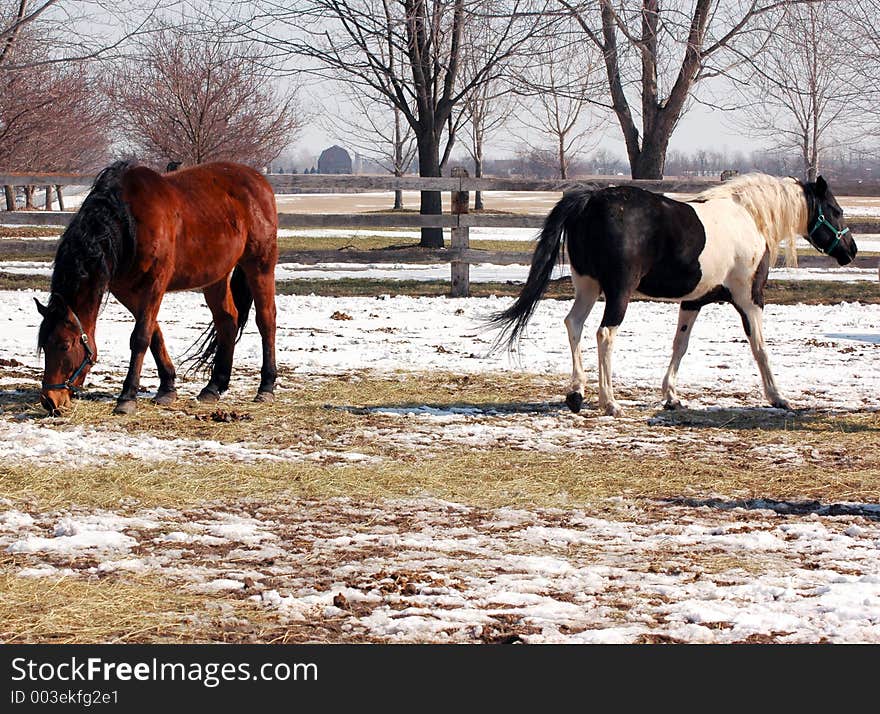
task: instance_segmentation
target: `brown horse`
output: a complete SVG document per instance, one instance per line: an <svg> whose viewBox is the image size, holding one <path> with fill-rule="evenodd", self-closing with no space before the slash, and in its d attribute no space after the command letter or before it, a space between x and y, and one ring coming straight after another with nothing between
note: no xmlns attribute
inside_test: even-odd
<svg viewBox="0 0 880 714"><path fill-rule="evenodd" d="M252 302L262 340L263 358L260 387L255 401L272 401L276 376L274 271L277 260L277 214L273 190L263 176L248 167L232 163L210 163L163 175L147 168L118 161L101 172L81 208L61 238L56 255L48 306L36 303L43 320L39 332L38 346L45 351L45 368L40 401L53 414L67 407L97 358L95 328L101 302L108 291L133 314L136 323L130 339L131 357L127 374L114 413L127 414L135 411L141 370L147 347L153 352L161 382L154 402L165 405L176 400L175 368L167 352L157 317L163 296L168 291L201 289L214 319L194 360L203 367L213 360L210 381L197 398L204 402L216 402L229 385L235 342L243 330Z"/></svg>

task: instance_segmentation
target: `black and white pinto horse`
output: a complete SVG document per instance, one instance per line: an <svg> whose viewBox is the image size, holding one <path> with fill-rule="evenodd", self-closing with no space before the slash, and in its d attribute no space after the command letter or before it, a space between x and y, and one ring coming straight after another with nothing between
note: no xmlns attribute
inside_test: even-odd
<svg viewBox="0 0 880 714"><path fill-rule="evenodd" d="M731 302L739 313L762 379L765 395L773 407L790 408L775 385L764 343L762 324L765 283L782 243L800 234L818 250L836 259L841 266L854 260L858 248L844 222L842 210L821 175L815 183L751 173L712 188L683 203L630 185L594 191L578 190L565 194L548 215L534 253L527 282L513 306L491 318L490 324L502 329L496 344L514 345L544 294L563 243L567 244L575 300L565 320L574 366L566 402L573 412L581 411L585 381L580 345L583 325L596 300L604 293L605 309L598 332L598 403L607 415L618 416L622 411L613 394L611 357L615 337L633 295L681 302L671 361L663 381L662 392L666 408L682 407L676 392L676 377L695 320L704 305L715 302Z"/></svg>

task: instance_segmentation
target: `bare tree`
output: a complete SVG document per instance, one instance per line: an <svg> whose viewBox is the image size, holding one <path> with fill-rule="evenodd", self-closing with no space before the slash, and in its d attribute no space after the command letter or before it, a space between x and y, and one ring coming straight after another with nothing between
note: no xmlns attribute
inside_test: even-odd
<svg viewBox="0 0 880 714"><path fill-rule="evenodd" d="M158 11L179 4L178 0L0 0L0 71L22 70L39 65L79 62L116 56L129 40L145 31L147 23ZM51 53L24 56L11 52L22 33L35 30L38 37L51 38Z"/></svg>
<svg viewBox="0 0 880 714"><path fill-rule="evenodd" d="M253 45L227 41L224 32L177 26L156 31L141 41L139 50L121 64L107 90L120 111L122 135L139 154L162 166L173 159L190 165L217 160L233 160L261 168L269 164L292 140L300 125L293 94L276 91L266 73L263 54Z"/></svg>
<svg viewBox="0 0 880 714"><path fill-rule="evenodd" d="M91 170L105 163L109 152L109 111L102 97L97 79L90 73L84 73L81 67L73 69L57 65L44 65L38 71L33 69L27 73L0 74L0 167L10 171L60 172Z"/></svg>
<svg viewBox="0 0 880 714"><path fill-rule="evenodd" d="M624 138L633 178L662 178L669 141L697 85L711 78L726 74L732 66L745 59L736 46L747 37L766 37L782 9L795 0L671 0L663 5L657 0L556 0L580 26L586 40L594 44L604 56L607 92ZM751 41L750 47L760 46L760 42ZM635 97L638 105L630 104Z"/></svg>
<svg viewBox="0 0 880 714"><path fill-rule="evenodd" d="M877 19L880 15L880 0L851 0L840 5L840 10L847 18L846 31L848 35L845 41L847 50L843 57L836 55L841 62L847 62L851 79L857 87L859 93L852 103L872 126L865 133L872 137L874 151L880 155L880 147L877 143L877 134L880 129L880 24Z"/></svg>
<svg viewBox="0 0 880 714"><path fill-rule="evenodd" d="M0 52L4 64L0 69L0 169L11 172L59 172L92 171L105 163L109 153L109 112L93 67L83 62L74 63L53 61L54 43L49 27L33 18L30 22L12 22L7 14L5 27L14 26L14 30L6 34ZM5 187L7 211L15 208L14 188ZM33 208L34 187L25 187L26 205ZM26 14L28 3L21 1L16 9L16 19ZM46 207L51 207L51 187L46 188Z"/></svg>
<svg viewBox="0 0 880 714"><path fill-rule="evenodd" d="M518 135L526 145L538 150L549 144L555 157L556 176L563 179L568 178L570 165L573 157L585 151L601 122L600 118L591 112L592 106L598 103L596 97L602 95L598 67L591 53L583 51L581 46L570 42L564 38L550 42L538 57L538 61L530 64L519 78L520 91L524 110L518 113L520 123L527 131Z"/></svg>
<svg viewBox="0 0 880 714"><path fill-rule="evenodd" d="M259 38L280 52L285 51L311 62L309 69L385 96L400 112L416 136L420 176L439 177L455 140L456 112L462 101L480 85L494 77L547 19L539 12L549 4L544 0L334 0L304 0L292 8L287 3L271 0L261 1L262 13L249 22L250 37ZM478 17L486 28L479 41L486 46L485 61L466 81L461 75L464 29ZM440 192L424 191L421 195L422 214L441 214ZM429 247L443 246L442 229L424 227L420 244Z"/></svg>
<svg viewBox="0 0 880 714"><path fill-rule="evenodd" d="M744 107L734 114L735 121L753 134L765 137L772 148L795 150L802 158L801 175L814 182L818 174L822 155L844 137L858 118L852 102L862 94L850 65L839 57L839 48L844 41L846 18L836 3L791 4L766 45L746 67L749 71L737 82Z"/></svg>
<svg viewBox="0 0 880 714"><path fill-rule="evenodd" d="M461 115L463 128L466 140L465 147L474 165L474 178L483 178L484 154L487 140L508 122L515 103L507 77L496 75L477 84L469 94L464 97ZM483 22L475 21L468 26L465 38L465 53L463 59L463 74L466 82L484 67L488 59L486 52L490 49L479 41L479 36L483 31ZM475 191L474 210L484 210L482 191Z"/></svg>
<svg viewBox="0 0 880 714"><path fill-rule="evenodd" d="M343 84L342 89L348 104L340 110L324 112L324 123L330 132L341 134L345 143L376 163L383 170L397 177L405 175L413 165L417 150L415 137L409 124L404 121L400 110L383 95L370 95ZM403 210L402 190L395 190L393 210Z"/></svg>

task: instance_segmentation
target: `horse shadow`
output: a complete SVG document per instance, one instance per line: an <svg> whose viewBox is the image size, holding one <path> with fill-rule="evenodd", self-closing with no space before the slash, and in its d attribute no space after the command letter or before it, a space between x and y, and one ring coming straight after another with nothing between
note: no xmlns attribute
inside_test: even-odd
<svg viewBox="0 0 880 714"><path fill-rule="evenodd" d="M764 498L745 499L699 498L675 497L659 500L663 505L695 508L704 507L725 511L737 509L752 510L769 510L781 515L790 515L803 516L807 515L830 516L860 516L873 521L880 521L880 504L864 503L823 503L819 501L789 501Z"/></svg>
<svg viewBox="0 0 880 714"><path fill-rule="evenodd" d="M39 403L39 389L6 389L0 391L0 412L20 420L48 418L49 414ZM115 395L109 392L98 390L89 390L77 396L76 399L85 402L110 402L115 401Z"/></svg>
<svg viewBox="0 0 880 714"><path fill-rule="evenodd" d="M515 414L527 414L538 415L551 414L569 410L563 401L553 402L449 402L445 403L427 402L408 402L363 406L324 404L324 409L342 411L356 415L371 415L376 414L446 416L501 416Z"/></svg>
<svg viewBox="0 0 880 714"><path fill-rule="evenodd" d="M880 345L880 333L829 333L824 335L826 338L864 342L871 344L876 344Z"/></svg>
<svg viewBox="0 0 880 714"><path fill-rule="evenodd" d="M659 410L648 419L647 425L665 427L683 427L695 429L720 429L738 431L821 431L833 418L835 430L846 432L880 432L880 425L853 420L850 416L876 410L814 409L803 409L787 410L764 407L710 407L701 409L687 408L672 410Z"/></svg>
<svg viewBox="0 0 880 714"><path fill-rule="evenodd" d="M628 411L629 417L644 419L644 412L648 413L647 426L699 429L718 429L752 431L820 431L829 419L834 419L834 428L845 432L880 432L880 426L847 418L849 414L864 413L859 411L805 409L787 410L764 407L729 407L683 408L674 410L654 409L653 405L640 402L631 406ZM394 415L487 417L517 415L573 415L564 400L532 402L474 402L460 401L438 402L411 401L360 406L340 404L325 404L323 408L362 416L379 414ZM587 419L601 415L597 404L585 402L582 410L577 416Z"/></svg>

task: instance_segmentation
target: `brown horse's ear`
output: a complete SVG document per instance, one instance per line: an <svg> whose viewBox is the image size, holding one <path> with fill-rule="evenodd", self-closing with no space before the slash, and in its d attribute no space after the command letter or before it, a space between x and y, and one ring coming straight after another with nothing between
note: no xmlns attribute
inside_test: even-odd
<svg viewBox="0 0 880 714"><path fill-rule="evenodd" d="M34 298L36 305L38 311L41 316L45 318L49 312L49 308L41 304L37 298Z"/></svg>
<svg viewBox="0 0 880 714"><path fill-rule="evenodd" d="M827 183L824 178L820 175L817 179L816 184L816 192L818 197L821 198L825 196L828 188Z"/></svg>

